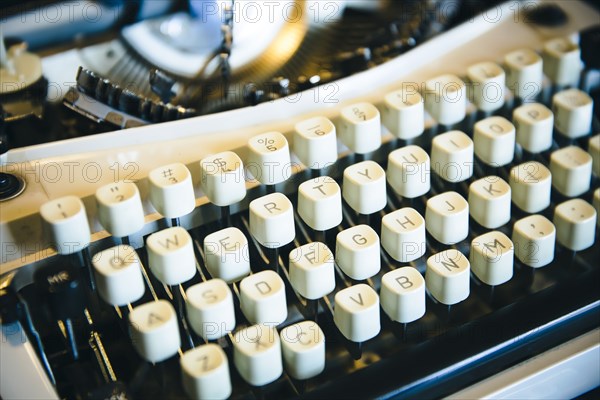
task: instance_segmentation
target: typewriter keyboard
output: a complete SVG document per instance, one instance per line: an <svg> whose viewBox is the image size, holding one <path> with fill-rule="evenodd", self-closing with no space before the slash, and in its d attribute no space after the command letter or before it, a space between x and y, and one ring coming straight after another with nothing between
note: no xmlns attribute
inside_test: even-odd
<svg viewBox="0 0 600 400"><path fill-rule="evenodd" d="M14 324L24 331L42 368L60 398L86 399L215 398L439 397L452 393L599 326L599 299L600 125L596 92L594 103L577 43L562 38L548 40L542 49L523 48L469 67L462 75L431 76L418 91L406 86L390 92L377 102L357 102L341 108L336 118L310 117L296 123L292 132L267 132L250 137L244 150L220 152L195 163L200 180L194 180L188 164L176 162L153 166L143 192L134 181L123 180L98 187L94 197L96 217L109 236L92 241L85 203L77 196L61 196L43 204L39 212L58 253L27 269L28 283L16 289L4 284L1 291L3 331ZM129 240L146 225L143 201L148 201L161 218L138 246ZM181 222L194 209L200 219L192 228ZM196 203L197 184L208 201Z"/></svg>

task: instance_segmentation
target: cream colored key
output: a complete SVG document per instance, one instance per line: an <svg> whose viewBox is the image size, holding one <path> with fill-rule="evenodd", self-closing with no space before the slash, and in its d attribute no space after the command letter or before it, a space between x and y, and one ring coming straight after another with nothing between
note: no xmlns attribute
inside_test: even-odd
<svg viewBox="0 0 600 400"><path fill-rule="evenodd" d="M342 199L341 190L338 184L333 178L326 176L322 176L307 181L301 184L298 189L298 213L304 222L313 229L323 231L336 227L342 222Z"/></svg>
<svg viewBox="0 0 600 400"><path fill-rule="evenodd" d="M143 295L145 291L144 281L141 270L141 262L136 252L131 246L123 245L119 245L102 251L94 255L92 259L98 292L104 301L114 306L124 306L132 303L140 299Z"/></svg>
<svg viewBox="0 0 600 400"><path fill-rule="evenodd" d="M424 101L422 97L418 92L411 90L403 90L401 89L387 94L384 98L384 104L382 112L382 119L383 123L395 137L402 139L411 139L421 135L424 130Z"/></svg>
<svg viewBox="0 0 600 400"><path fill-rule="evenodd" d="M382 210L387 205L386 184L386 180L385 171L375 161L365 161L349 166L344 171L342 190L342 194L344 199L352 209L358 213L368 215Z"/></svg>
<svg viewBox="0 0 600 400"><path fill-rule="evenodd" d="M231 395L232 389L227 356L220 346L216 344L210 343L192 349L185 352L181 358L180 363L182 374L182 385L187 395L193 399L227 399Z"/></svg>
<svg viewBox="0 0 600 400"><path fill-rule="evenodd" d="M580 50L579 46L570 41L568 38L555 38L545 42L542 55L544 66L543 71L555 85L571 85L575 86L578 84L581 71L581 63Z"/></svg>
<svg viewBox="0 0 600 400"><path fill-rule="evenodd" d="M580 251L590 247L594 244L596 227L597 213L593 206L581 199L572 199L559 204L555 209L553 221L556 228L557 241L568 249L575 251Z"/></svg>
<svg viewBox="0 0 600 400"><path fill-rule="evenodd" d="M568 89L555 94L552 101L552 108L555 118L555 128L563 135L570 138L576 138L587 135L591 130L593 111L593 99L586 93L577 89Z"/></svg>
<svg viewBox="0 0 600 400"><path fill-rule="evenodd" d="M328 119L324 117L315 117L296 123L293 138L293 151L304 165L310 169L321 169L333 164L337 161L337 138L335 125Z"/></svg>
<svg viewBox="0 0 600 400"><path fill-rule="evenodd" d="M544 165L535 161L531 161L519 165L511 169L509 179L509 183L511 188L512 200L514 204L524 211L531 213L542 211L550 205L550 201L552 174Z"/></svg>
<svg viewBox="0 0 600 400"><path fill-rule="evenodd" d="M175 163L157 168L150 171L148 176L149 184L149 197L150 201L159 214L167 218L178 218L192 212L195 207L195 197L191 175L186 166L180 163Z"/></svg>
<svg viewBox="0 0 600 400"><path fill-rule="evenodd" d="M218 279L212 279L189 287L186 291L186 310L189 323L193 330L200 336L206 340L214 340L224 336L231 332L235 327L236 323L234 306L232 293L225 281Z"/></svg>
<svg viewBox="0 0 600 400"><path fill-rule="evenodd" d="M335 324L344 337L353 342L364 342L376 336L380 331L380 313L379 298L376 292L369 286L365 284L358 284L336 292L335 296L334 317Z"/></svg>
<svg viewBox="0 0 600 400"><path fill-rule="evenodd" d="M552 138L554 123L554 116L551 110L539 103L529 103L516 108L513 112L513 123L516 129L516 141L522 148L532 153L538 153L549 149L552 145Z"/></svg>
<svg viewBox="0 0 600 400"><path fill-rule="evenodd" d="M517 97L524 100L524 102L529 102L534 101L535 97L539 94L542 88L543 72L543 62L541 57L536 53L529 49L519 49L505 55L504 62L506 69L506 82L507 86L513 93Z"/></svg>
<svg viewBox="0 0 600 400"><path fill-rule="evenodd" d="M423 195L429 192L430 188L430 159L427 153L421 147L414 145L409 145L393 151L388 155L388 166L386 174L387 180L394 191L399 195L406 198L415 198Z"/></svg>
<svg viewBox="0 0 600 400"><path fill-rule="evenodd" d="M597 225L600 226L600 188L594 191L593 198L593 207L595 208L597 215Z"/></svg>
<svg viewBox="0 0 600 400"><path fill-rule="evenodd" d="M293 207L290 201L284 194L276 192L259 198L254 200L250 203L250 215L249 222L250 232L255 239L262 245L268 248L278 248L287 244L294 240L295 234L295 228L293 211Z"/></svg>
<svg viewBox="0 0 600 400"><path fill-rule="evenodd" d="M514 156L515 140L515 127L511 122L500 116L492 116L476 123L474 127L474 153L485 163L493 167L503 166L512 162Z"/></svg>
<svg viewBox="0 0 600 400"><path fill-rule="evenodd" d="M381 145L381 127L380 114L377 108L369 103L364 102L351 105L341 109L339 122L337 126L337 131L341 142L349 148L353 152L359 154L366 154L378 149Z"/></svg>
<svg viewBox="0 0 600 400"><path fill-rule="evenodd" d="M257 181L263 184L273 185L287 180L292 175L292 167L288 142L284 135L279 132L269 132L252 137L248 142L247 168Z"/></svg>
<svg viewBox="0 0 600 400"><path fill-rule="evenodd" d="M600 134L597 134L589 139L588 144L588 152L592 158L592 165L593 163L592 171L595 176L600 177Z"/></svg>
<svg viewBox="0 0 600 400"><path fill-rule="evenodd" d="M246 237L238 228L230 227L207 235L204 240L204 249L206 266L212 277L219 278L229 283L236 282L247 276L250 272L250 262L248 242Z"/></svg>
<svg viewBox="0 0 600 400"><path fill-rule="evenodd" d="M95 196L97 205L98 219L104 228L112 235L118 237L123 237L131 235L139 231L143 228L145 220L145 216L138 188L134 182L116 182L100 187L96 192Z"/></svg>
<svg viewBox="0 0 600 400"><path fill-rule="evenodd" d="M245 381L254 386L262 386L277 380L283 372L281 345L279 335L274 327L260 324L245 328L236 332L233 339L234 355L234 363L239 373Z"/></svg>
<svg viewBox="0 0 600 400"><path fill-rule="evenodd" d="M154 275L163 283L169 285L178 285L191 279L196 273L196 262L194 252L192 239L188 232L182 227L173 227L151 234L146 240L149 266Z"/></svg>
<svg viewBox="0 0 600 400"><path fill-rule="evenodd" d="M426 245L425 221L421 215L413 208L406 207L395 211L384 216L382 220L381 235L381 240L382 246L393 259L400 262L409 262L418 259L425 253Z"/></svg>
<svg viewBox="0 0 600 400"><path fill-rule="evenodd" d="M271 270L265 270L247 277L242 280L240 284L240 303L241 309L245 316L251 323L280 325L287 317L287 307L285 289L284 283L277 273Z"/></svg>
<svg viewBox="0 0 600 400"><path fill-rule="evenodd" d="M425 225L428 232L439 242L445 244L453 244L462 241L467 237L469 229L469 205L465 199L459 194L451 191L443 193L428 199L426 208L425 219Z"/></svg>
<svg viewBox="0 0 600 400"><path fill-rule="evenodd" d="M284 365L289 375L295 379L302 380L308 379L318 375L325 369L325 337L320 327L314 321L303 321L284 328L280 334Z"/></svg>
<svg viewBox="0 0 600 400"><path fill-rule="evenodd" d="M67 196L44 203L40 208L40 214L45 223L49 226L52 237L53 244L58 254L70 254L75 253L87 247L90 242L90 230L85 208L83 203L77 196Z"/></svg>
<svg viewBox="0 0 600 400"><path fill-rule="evenodd" d="M469 188L468 202L470 215L479 224L489 229L495 229L509 222L511 215L511 189L508 183L501 178L496 176L487 176L472 183Z"/></svg>
<svg viewBox="0 0 600 400"><path fill-rule="evenodd" d="M171 357L177 353L180 347L180 339L177 316L173 307L167 300L158 300L135 307L129 314L130 333L133 346L141 357L150 362L155 363L163 361Z"/></svg>
<svg viewBox="0 0 600 400"><path fill-rule="evenodd" d="M424 315L426 310L425 293L425 281L419 272L414 267L402 267L387 273L382 277L381 290L381 306L384 312L389 316L392 321L396 321L402 323L410 323L420 318Z"/></svg>
<svg viewBox="0 0 600 400"><path fill-rule="evenodd" d="M431 159L431 165L433 170L443 179L449 182L461 182L471 177L473 173L474 151L473 141L464 133L460 131L449 131L434 138L432 142Z"/></svg>
<svg viewBox="0 0 600 400"><path fill-rule="evenodd" d="M463 120L466 114L467 94L465 83L455 75L448 74L439 76L430 80L425 83L425 108L434 119L439 123L443 125L451 125L459 122Z"/></svg>
<svg viewBox="0 0 600 400"><path fill-rule="evenodd" d="M470 274L470 265L468 260L459 250L451 249L436 254L428 258L427 263L427 267L425 276L426 286L431 295L439 302L443 304L450 305L456 304L464 300L469 296L470 290L469 284Z"/></svg>
<svg viewBox="0 0 600 400"><path fill-rule="evenodd" d="M332 292L335 288L334 255L327 246L320 242L312 242L294 249L290 252L289 259L289 269L290 281L295 290L301 295L308 299L317 299L325 296Z"/></svg>
<svg viewBox="0 0 600 400"><path fill-rule="evenodd" d="M541 215L536 214L526 217L515 222L513 229L512 239L515 250L515 256L524 264L534 268L544 267L553 261L555 248L556 230L553 224L548 219Z"/></svg>
<svg viewBox="0 0 600 400"><path fill-rule="evenodd" d="M471 243L470 258L471 268L473 272L483 283L494 286L503 284L511 279L513 275L513 267L514 247L512 241L505 235L498 231L492 231L476 237Z"/></svg>
<svg viewBox="0 0 600 400"><path fill-rule="evenodd" d="M569 146L553 152L550 158L550 170L552 174L552 182L554 187L560 192L566 196L572 197L581 195L589 190L592 176L592 158L587 152L576 146Z"/></svg>
<svg viewBox="0 0 600 400"><path fill-rule="evenodd" d="M244 199L246 195L246 187L244 166L239 156L235 152L227 151L204 158L200 161L201 177L201 186L203 191L206 195L210 202L218 206L228 206L236 203Z"/></svg>
<svg viewBox="0 0 600 400"><path fill-rule="evenodd" d="M352 279L359 280L367 279L373 276L379 272L381 265L379 244L380 246L380 241L376 232L369 225L358 225L342 231L337 235L336 242L336 252L335 261L343 272Z"/></svg>
<svg viewBox="0 0 600 400"><path fill-rule="evenodd" d="M498 64L491 62L482 62L470 66L467 70L467 74L470 84L472 101L481 111L493 111L502 107L505 101L505 95L504 90L506 83L505 71Z"/></svg>

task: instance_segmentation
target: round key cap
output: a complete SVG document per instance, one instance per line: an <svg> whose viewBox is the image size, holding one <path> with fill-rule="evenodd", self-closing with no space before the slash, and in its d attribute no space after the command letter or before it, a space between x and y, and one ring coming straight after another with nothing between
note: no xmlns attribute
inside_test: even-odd
<svg viewBox="0 0 600 400"><path fill-rule="evenodd" d="M244 199L246 195L246 186L244 168L242 161L237 154L227 151L205 158L200 161L201 176L201 185L202 189L208 198L210 202L218 206L228 206L236 203Z"/></svg>
<svg viewBox="0 0 600 400"><path fill-rule="evenodd" d="M376 292L369 286L365 284L358 284L336 292L335 296L334 317L335 324L345 338L354 342L364 342L376 336L380 331L380 315L379 298Z"/></svg>
<svg viewBox="0 0 600 400"><path fill-rule="evenodd" d="M327 176L323 176L306 181L298 187L298 213L304 222L313 229L323 231L336 227L342 222L342 210L341 189L335 180Z"/></svg>
<svg viewBox="0 0 600 400"><path fill-rule="evenodd" d="M236 282L247 276L250 272L250 261L247 237L238 228L230 227L213 233L206 236L204 240L204 249L206 265L209 272L213 277L222 279L229 283Z"/></svg>
<svg viewBox="0 0 600 400"><path fill-rule="evenodd" d="M188 396L193 399L227 399L231 395L232 389L227 356L223 350L216 344L209 343L187 351L183 355L180 360L182 375L182 384L185 391Z"/></svg>
<svg viewBox="0 0 600 400"><path fill-rule="evenodd" d="M371 277L378 273L381 267L381 262L379 252L379 248L380 242L377 234L369 225L357 225L341 232L337 235L336 242L336 252L335 261L343 272L351 278L357 280L363 280Z"/></svg>
<svg viewBox="0 0 600 400"><path fill-rule="evenodd" d="M95 254L92 259L98 291L103 300L114 306L124 306L132 303L138 300L143 296L145 289L141 268L141 262L136 252L131 246L125 245L118 245Z"/></svg>
<svg viewBox="0 0 600 400"><path fill-rule="evenodd" d="M431 159L432 169L443 179L449 182L461 182L471 177L473 173L474 151L473 141L464 133L460 131L450 131L435 137L432 142Z"/></svg>
<svg viewBox="0 0 600 400"><path fill-rule="evenodd" d="M453 244L462 241L468 236L469 226L469 205L465 199L459 194L455 192L446 192L428 199L426 208L425 219L425 225L428 232L439 242L445 244Z"/></svg>
<svg viewBox="0 0 600 400"><path fill-rule="evenodd" d="M498 231L492 231L477 237L471 242L470 261L472 271L483 283L490 285L500 285L510 280L513 275L513 267L514 247L512 241L505 235Z"/></svg>
<svg viewBox="0 0 600 400"><path fill-rule="evenodd" d="M555 116L555 127L560 133L569 138L576 138L587 135L591 131L591 127L593 114L593 100L588 94L577 89L568 89L555 94L552 101L552 110Z"/></svg>
<svg viewBox="0 0 600 400"><path fill-rule="evenodd" d="M155 363L163 361L176 354L180 346L180 337L176 314L172 305L167 300L160 300L147 303L134 308L129 315L131 341L134 347L140 356L150 362Z"/></svg>
<svg viewBox="0 0 600 400"><path fill-rule="evenodd" d="M366 154L378 149L381 145L381 128L380 115L378 109L370 103L358 103L346 107L341 110L340 119L338 126L338 134L341 141L345 145L352 151L358 154Z"/></svg>
<svg viewBox="0 0 600 400"><path fill-rule="evenodd" d="M402 262L409 262L418 259L425 253L426 245L425 221L421 215L412 208L407 207L395 211L384 216L382 220L381 237L382 246L393 259Z"/></svg>
<svg viewBox="0 0 600 400"><path fill-rule="evenodd" d="M289 257L289 267L290 281L295 290L301 295L308 299L318 299L332 292L335 288L334 256L328 247L324 244L320 242L312 242L299 247L291 251Z"/></svg>
<svg viewBox="0 0 600 400"><path fill-rule="evenodd" d="M574 251L580 251L586 249L594 244L595 237L597 213L593 206L581 199L572 199L559 204L555 209L554 217L553 221L556 228L556 235L558 242L567 248Z"/></svg>
<svg viewBox="0 0 600 400"><path fill-rule="evenodd" d="M263 184L273 185L287 180L291 175L292 171L292 167L288 142L284 135L279 132L269 132L252 137L248 143L248 148L247 169L251 172L255 179Z"/></svg>
<svg viewBox="0 0 600 400"><path fill-rule="evenodd" d="M300 122L295 125L293 147L294 152L298 157L302 163L310 169L321 169L330 165L336 162L338 158L336 129L333 123L328 119L324 117L315 117Z"/></svg>
<svg viewBox="0 0 600 400"><path fill-rule="evenodd" d="M428 258L427 263L427 267L425 276L426 286L431 295L439 302L443 304L450 305L456 304L464 300L469 296L470 290L469 284L470 274L470 265L468 259L460 252L454 249L450 249L436 254Z"/></svg>
<svg viewBox="0 0 600 400"><path fill-rule="evenodd" d="M138 188L133 182L116 182L100 187L95 194L98 212L98 218L103 227L112 235L118 237L123 237L131 235L141 230L144 225L145 216Z"/></svg>
<svg viewBox="0 0 600 400"><path fill-rule="evenodd" d="M152 234L147 238L146 243L148 254L148 260L149 266L155 276L163 283L169 285L177 285L187 281L195 275L196 271L196 264L192 240L188 232L183 227L172 227Z"/></svg>
<svg viewBox="0 0 600 400"><path fill-rule="evenodd" d="M259 198L254 200L250 203L250 215L249 222L250 232L255 239L262 245L268 248L278 248L287 244L294 240L295 236L295 227L293 211L293 207L290 201L284 194L276 192Z"/></svg>
<svg viewBox="0 0 600 400"><path fill-rule="evenodd" d="M553 261L554 257L556 230L553 224L548 219L541 215L532 215L516 221L513 228L512 240L514 244L515 252L515 256L524 264L534 268L544 267Z"/></svg>
<svg viewBox="0 0 600 400"><path fill-rule="evenodd" d="M428 155L421 147L414 145L409 145L393 151L388 155L388 166L386 174L387 180L394 191L399 195L406 198L415 198L426 194L430 189L430 160Z"/></svg>
<svg viewBox="0 0 600 400"><path fill-rule="evenodd" d="M494 116L482 120L476 123L474 127L474 151L480 160L489 165L494 167L503 166L512 162L514 156L515 138L515 128L511 122L500 116Z"/></svg>
<svg viewBox="0 0 600 400"><path fill-rule="evenodd" d="M277 273L271 270L265 270L247 277L242 280L240 284L240 304L242 311L248 320L252 323L277 325L285 321L287 317L287 306L284 282Z"/></svg>
<svg viewBox="0 0 600 400"><path fill-rule="evenodd" d="M180 163L175 163L168 165L159 167L149 172L148 178L149 182L149 198L156 211L166 218L178 218L192 212L195 207L195 197L191 175L186 166Z"/></svg>
<svg viewBox="0 0 600 400"><path fill-rule="evenodd" d="M557 190L566 196L572 197L581 195L589 190L592 176L592 158L587 152L576 146L569 146L553 152L550 158L550 169L552 176L552 184Z"/></svg>
<svg viewBox="0 0 600 400"><path fill-rule="evenodd" d="M553 83L557 85L578 85L581 69L581 63L580 50L579 46L573 43L568 38L554 38L544 43L543 51L542 55L543 59L543 70L546 76L548 76Z"/></svg>
<svg viewBox="0 0 600 400"><path fill-rule="evenodd" d="M234 363L238 371L244 380L254 386L262 386L277 380L283 371L280 336L273 327L260 324L248 327L235 333L233 341L234 351Z"/></svg>
<svg viewBox="0 0 600 400"><path fill-rule="evenodd" d="M504 59L504 63L506 67L506 82L507 86L513 93L517 97L521 99L525 102L532 102L542 89L543 71L543 62L541 57L536 53L529 49L520 49L507 54Z"/></svg>
<svg viewBox="0 0 600 400"><path fill-rule="evenodd" d="M504 87L505 89L505 72L498 64L491 62L483 62L470 66L467 70L467 74L470 84L472 93L471 97L474 104L482 111L493 111L501 108L505 100Z"/></svg>
<svg viewBox="0 0 600 400"><path fill-rule="evenodd" d="M511 189L508 183L501 178L496 176L487 176L472 183L469 188L468 202L470 215L479 224L489 229L495 229L509 222L511 215Z"/></svg>
<svg viewBox="0 0 600 400"><path fill-rule="evenodd" d="M448 74L437 77L427 81L425 84L425 108L433 118L443 125L451 125L459 122L463 120L466 114L467 95L465 83L457 76Z"/></svg>
<svg viewBox="0 0 600 400"><path fill-rule="evenodd" d="M56 249L59 254L71 254L80 251L89 245L91 235L85 208L81 200L75 196L66 196L61 198L49 201L43 204L40 209L41 216L49 227Z"/></svg>
<svg viewBox="0 0 600 400"><path fill-rule="evenodd" d="M367 215L382 210L387 204L385 171L376 162L368 160L347 167L344 171L342 190L343 197L350 207L358 213Z"/></svg>
<svg viewBox="0 0 600 400"><path fill-rule="evenodd" d="M554 116L551 110L539 103L531 103L520 106L513 111L513 123L516 129L516 141L522 148L532 153L538 153L549 149L552 145L552 137L554 122Z"/></svg>
<svg viewBox="0 0 600 400"><path fill-rule="evenodd" d="M314 321L303 321L284 328L280 334L284 364L286 370L294 379L303 380L311 378L321 373L325 367L325 337L320 327Z"/></svg>
<svg viewBox="0 0 600 400"><path fill-rule="evenodd" d="M186 291L187 300L186 305L187 314L190 325L196 333L206 340L214 340L226 335L234 329L236 323L232 292L222 279L213 279L189 287Z"/></svg>
<svg viewBox="0 0 600 400"><path fill-rule="evenodd" d="M421 95L416 91L407 89L405 90L398 90L387 94L384 99L384 106L382 114L382 119L383 123L395 137L402 139L411 139L421 135L424 130L424 101Z"/></svg>
<svg viewBox="0 0 600 400"><path fill-rule="evenodd" d="M381 292L381 304L382 308L392 321L396 321L402 323L410 323L422 317L425 313L426 308L425 295L425 281L419 272L414 267L402 267L387 273L382 277Z"/></svg>
<svg viewBox="0 0 600 400"><path fill-rule="evenodd" d="M551 184L552 178L551 172L542 164L535 161L531 161L519 165L511 169L509 179L509 183L511 188L512 200L516 206L529 213L533 213L541 211L550 205Z"/></svg>

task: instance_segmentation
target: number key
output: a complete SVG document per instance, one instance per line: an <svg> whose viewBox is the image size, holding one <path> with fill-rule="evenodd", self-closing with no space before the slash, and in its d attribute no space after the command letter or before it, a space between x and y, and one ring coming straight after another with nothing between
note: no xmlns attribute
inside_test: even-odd
<svg viewBox="0 0 600 400"><path fill-rule="evenodd" d="M112 235L118 237L123 237L131 235L137 232L143 228L145 216L138 188L135 183L122 181L105 185L97 190L95 195L98 209L98 218L103 227Z"/></svg>

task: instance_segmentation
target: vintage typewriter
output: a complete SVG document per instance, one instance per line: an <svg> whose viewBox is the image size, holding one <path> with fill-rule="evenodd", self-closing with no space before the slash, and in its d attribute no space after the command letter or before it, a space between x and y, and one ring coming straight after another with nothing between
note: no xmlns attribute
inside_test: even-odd
<svg viewBox="0 0 600 400"><path fill-rule="evenodd" d="M600 248L598 236L600 197L600 11L593 1L311 1L104 1L60 2L43 0L31 2L5 1L2 8L0 204L1 252L0 277L0 395L1 399L348 398L573 398L600 386Z"/></svg>

